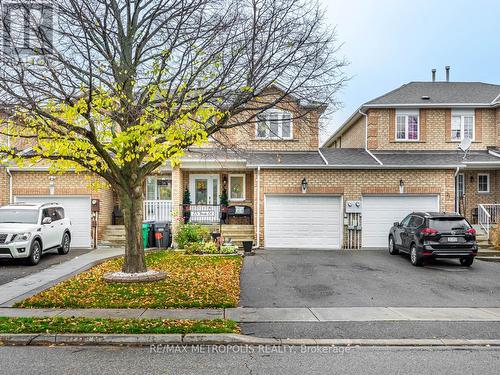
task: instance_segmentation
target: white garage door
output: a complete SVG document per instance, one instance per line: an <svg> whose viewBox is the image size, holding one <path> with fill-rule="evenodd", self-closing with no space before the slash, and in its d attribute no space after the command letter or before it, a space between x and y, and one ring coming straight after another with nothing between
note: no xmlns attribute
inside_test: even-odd
<svg viewBox="0 0 500 375"><path fill-rule="evenodd" d="M382 248L387 247L387 242L388 234L394 222L399 222L412 212L417 211L439 211L439 198L435 195L401 195L397 196L364 196L362 203L362 247L375 248Z"/></svg>
<svg viewBox="0 0 500 375"><path fill-rule="evenodd" d="M91 201L90 196L79 196L75 197L65 196L16 196L15 198L17 202L56 203L60 204L64 207L66 217L70 218L72 225L72 236L71 247L91 248Z"/></svg>
<svg viewBox="0 0 500 375"><path fill-rule="evenodd" d="M341 242L341 224L340 220L341 210L341 198L329 196L309 196L305 195L295 196L266 195L265 202L264 229L265 247L274 248L300 248L323 249L339 249Z"/></svg>

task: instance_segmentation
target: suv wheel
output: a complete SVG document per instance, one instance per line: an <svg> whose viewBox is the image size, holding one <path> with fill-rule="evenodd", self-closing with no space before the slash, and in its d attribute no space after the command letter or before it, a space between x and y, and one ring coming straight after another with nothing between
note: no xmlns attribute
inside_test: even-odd
<svg viewBox="0 0 500 375"><path fill-rule="evenodd" d="M61 246L58 248L58 252L60 255L64 255L69 253L70 247L70 237L68 233L64 233Z"/></svg>
<svg viewBox="0 0 500 375"><path fill-rule="evenodd" d="M419 253L418 255L417 249L415 244L412 244L410 251L410 260L412 265L415 266L422 266L423 264L423 259L421 255Z"/></svg>
<svg viewBox="0 0 500 375"><path fill-rule="evenodd" d="M389 245L388 243L389 248L389 252L391 255L395 255L399 254L399 252L395 247L395 245L394 240L392 234L390 237L389 235Z"/></svg>
<svg viewBox="0 0 500 375"><path fill-rule="evenodd" d="M470 267L473 263L474 258L472 257L468 257L464 258L460 258L460 264L463 266Z"/></svg>
<svg viewBox="0 0 500 375"><path fill-rule="evenodd" d="M32 242L30 249L30 254L28 258L28 264L33 266L38 264L40 260L42 252L42 249L39 241L36 240Z"/></svg>

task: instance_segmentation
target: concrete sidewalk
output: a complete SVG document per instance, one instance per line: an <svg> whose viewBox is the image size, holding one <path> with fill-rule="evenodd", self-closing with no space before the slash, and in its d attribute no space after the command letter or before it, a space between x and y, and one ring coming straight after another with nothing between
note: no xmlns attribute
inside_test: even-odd
<svg viewBox="0 0 500 375"><path fill-rule="evenodd" d="M455 321L480 322L500 322L500 308L427 308L405 307L340 307L321 308L238 308L216 309L32 309L0 308L0 316L7 317L78 317L101 318L150 318L173 319L230 319L240 323L307 322L350 322L354 321L365 322L388 321L430 321L451 322Z"/></svg>
<svg viewBox="0 0 500 375"><path fill-rule="evenodd" d="M0 286L0 306L12 306L14 303L40 291L46 289L75 274L83 271L106 259L122 255L124 254L124 248L100 248L82 255L60 264L58 264L34 274L18 279Z"/></svg>

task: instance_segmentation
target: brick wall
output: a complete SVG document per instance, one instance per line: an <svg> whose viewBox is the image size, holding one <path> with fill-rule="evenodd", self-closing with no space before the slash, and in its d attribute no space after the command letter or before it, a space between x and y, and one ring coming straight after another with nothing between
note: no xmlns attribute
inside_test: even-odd
<svg viewBox="0 0 500 375"><path fill-rule="evenodd" d="M5 205L9 203L9 178L7 174L6 169L5 167L0 167L0 206Z"/></svg>
<svg viewBox="0 0 500 375"><path fill-rule="evenodd" d="M347 129L345 133L340 137L340 140L337 140L337 147L346 148L365 148L365 131L366 133L365 124L365 118L363 115L357 122Z"/></svg>
<svg viewBox="0 0 500 375"><path fill-rule="evenodd" d="M472 219L472 211L477 208L479 204L491 204L500 202L500 171L491 170L487 171L470 171L464 172L465 192L465 206L464 213L467 218ZM489 173L490 177L490 193L478 193L477 190L478 173Z"/></svg>
<svg viewBox="0 0 500 375"><path fill-rule="evenodd" d="M395 141L395 117L396 111L393 109L370 109L368 112L369 132L368 143L371 150L456 150L458 142L450 140L451 128L451 109L426 109L420 111L420 139L418 142L414 141ZM473 142L472 149L485 149L489 146L500 145L500 131L498 130L500 125L500 111L492 109L476 109L475 114L476 127L475 130L475 142Z"/></svg>
<svg viewBox="0 0 500 375"><path fill-rule="evenodd" d="M97 191L90 188L90 182L99 178L95 177L89 179L89 174L64 173L55 175L55 190L54 195L89 195L93 198L100 200L100 208L98 228L98 239L101 239L104 230L106 226L111 224L112 220L112 214L114 202L112 188L101 188ZM13 196L26 195L35 195L46 196L50 195L49 186L49 173L39 171L35 172L19 171L12 171L13 181Z"/></svg>
<svg viewBox="0 0 500 375"><path fill-rule="evenodd" d="M271 193L301 194L300 183L305 176L308 182L308 194L342 194L345 200L359 200L363 194L399 194L399 183L402 178L405 184L405 193L412 194L440 194L441 211L454 211L454 171L447 170L316 170L261 170L260 195L260 241L262 247L264 243L264 194ZM257 223L256 215L253 223Z"/></svg>

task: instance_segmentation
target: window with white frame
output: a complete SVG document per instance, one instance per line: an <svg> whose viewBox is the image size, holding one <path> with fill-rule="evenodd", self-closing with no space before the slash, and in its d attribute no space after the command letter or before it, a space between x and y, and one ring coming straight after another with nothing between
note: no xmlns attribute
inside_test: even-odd
<svg viewBox="0 0 500 375"><path fill-rule="evenodd" d="M477 184L477 189L478 193L489 193L490 191L490 187L489 174L485 174L478 174Z"/></svg>
<svg viewBox="0 0 500 375"><path fill-rule="evenodd" d="M451 127L451 139L455 141L460 141L465 138L469 138L470 140L474 140L475 132L475 116L473 110L465 110L467 111L459 110L452 110Z"/></svg>
<svg viewBox="0 0 500 375"><path fill-rule="evenodd" d="M241 201L245 200L245 174L233 174L229 176L229 200L234 201Z"/></svg>
<svg viewBox="0 0 500 375"><path fill-rule="evenodd" d="M258 121L256 125L256 139L292 139L293 135L292 122L292 117L290 112L282 110L269 110L258 116Z"/></svg>
<svg viewBox="0 0 500 375"><path fill-rule="evenodd" d="M419 141L419 110L397 110L396 113L396 140L401 141Z"/></svg>

